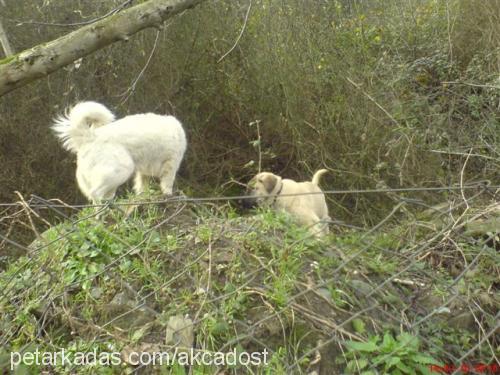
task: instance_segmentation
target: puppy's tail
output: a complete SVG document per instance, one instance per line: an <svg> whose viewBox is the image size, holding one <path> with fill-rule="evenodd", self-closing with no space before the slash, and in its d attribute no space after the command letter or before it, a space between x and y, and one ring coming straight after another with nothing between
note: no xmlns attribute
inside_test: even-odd
<svg viewBox="0 0 500 375"><path fill-rule="evenodd" d="M115 118L114 114L103 105L99 103L90 101L77 104L69 111L55 119L52 129L62 141L63 147L72 152L76 153L81 146L95 139L94 129L113 122Z"/></svg>
<svg viewBox="0 0 500 375"><path fill-rule="evenodd" d="M321 178L323 174L327 173L328 171L325 169L321 169L314 173L311 183L312 182L314 185L318 186Z"/></svg>

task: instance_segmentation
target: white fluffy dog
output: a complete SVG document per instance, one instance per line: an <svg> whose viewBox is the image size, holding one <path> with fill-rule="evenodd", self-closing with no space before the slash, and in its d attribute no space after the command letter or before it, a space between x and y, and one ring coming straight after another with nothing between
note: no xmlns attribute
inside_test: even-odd
<svg viewBox="0 0 500 375"><path fill-rule="evenodd" d="M77 155L77 166L76 175L78 184L83 194L94 203L112 199L115 195L117 188L124 183L135 173L134 191L138 195L144 191L150 176L159 178L162 194L171 195L174 181L186 149L186 138L182 125L175 117L159 115L151 113L131 115L115 121L115 116L104 105L90 101L77 104L64 116L57 118L52 128L63 143L63 147Z"/></svg>

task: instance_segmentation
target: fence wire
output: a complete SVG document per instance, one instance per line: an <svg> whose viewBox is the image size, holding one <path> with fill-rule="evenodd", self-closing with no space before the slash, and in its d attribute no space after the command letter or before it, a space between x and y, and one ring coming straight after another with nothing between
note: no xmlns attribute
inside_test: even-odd
<svg viewBox="0 0 500 375"><path fill-rule="evenodd" d="M265 211L238 218L213 202L246 199L250 196L193 198L182 196L150 201L108 203L100 205L71 205L35 196L0 206L0 248L15 255L0 257L0 347L5 351L27 352L34 347L59 348L65 343L84 342L87 348L115 345L122 354L133 349L144 352L190 346L181 340L168 343L165 334L172 316L183 315L187 324L173 330L174 336L191 331L191 346L200 351L226 351L232 348L269 350L276 363L268 365L287 374L384 373L384 366L422 365L431 373L481 373L498 371L500 339L499 334L499 228L494 225L500 221L499 186L480 182L461 186L339 191L326 191L325 194L381 194L449 191L448 201L437 207L415 198L402 197L384 219L369 229L332 220L330 238L318 242L306 232L287 233L290 224L283 218L273 218L279 229L274 228ZM265 373L245 366L221 369L217 373ZM129 364L129 372L153 372L152 366ZM36 239L31 243L24 243L19 236L24 233ZM134 206L126 218L119 206ZM476 228L491 219L493 225L482 231ZM387 332L391 332L394 345L385 345ZM366 344L363 350L356 350L353 342ZM430 355L440 364L425 362ZM74 364L66 371L79 372ZM0 370L8 367L0 361Z"/></svg>

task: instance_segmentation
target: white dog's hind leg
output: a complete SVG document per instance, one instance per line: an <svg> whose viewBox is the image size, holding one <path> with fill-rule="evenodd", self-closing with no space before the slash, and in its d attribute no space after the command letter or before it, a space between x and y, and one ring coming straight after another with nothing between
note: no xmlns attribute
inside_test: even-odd
<svg viewBox="0 0 500 375"><path fill-rule="evenodd" d="M91 187L89 183L86 178L85 174L83 172L81 167L77 166L76 174L77 182L81 192L83 193L86 198L94 203L92 198L90 194L91 190Z"/></svg>

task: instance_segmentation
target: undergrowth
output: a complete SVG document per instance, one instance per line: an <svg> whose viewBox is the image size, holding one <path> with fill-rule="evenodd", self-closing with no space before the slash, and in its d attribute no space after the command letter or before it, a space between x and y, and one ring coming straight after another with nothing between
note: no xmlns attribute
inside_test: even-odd
<svg viewBox="0 0 500 375"><path fill-rule="evenodd" d="M499 300L492 291L497 288L498 262L496 244L454 234L436 237L436 231L421 226L423 221L411 219L374 233L351 229L337 230L322 241L318 241L286 215L260 209L247 217L227 206L177 204L169 206L145 205L126 218L118 207L110 210L98 221L94 209L84 209L73 219L52 227L30 246L31 251L11 264L0 275L1 302L0 307L1 368L9 369L9 352L53 352L64 348L75 356L79 352L116 352L119 364L58 365L54 366L19 365L18 373L44 370L60 373L132 373L138 368L124 359L132 350L146 353L173 348L166 338L173 317L189 322L187 346L202 351L269 351L268 363L252 366L218 366L228 373L288 374L309 371L319 365L324 373L404 374L429 373L429 366L452 362L471 349L474 361L491 363L493 349L487 344L477 346L477 320L485 333L495 326L494 312ZM174 374L187 374L185 366L176 365L146 366L140 371ZM216 373L217 366L194 365L192 374ZM462 250L462 261L448 262L458 240ZM465 271L465 277L456 279L456 271Z"/></svg>

